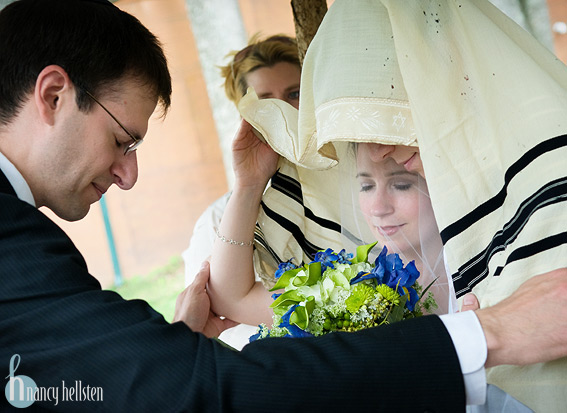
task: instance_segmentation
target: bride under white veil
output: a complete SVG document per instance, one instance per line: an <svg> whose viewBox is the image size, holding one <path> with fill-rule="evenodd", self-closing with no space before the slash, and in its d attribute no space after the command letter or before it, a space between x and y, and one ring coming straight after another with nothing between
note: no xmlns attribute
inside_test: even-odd
<svg viewBox="0 0 567 413"><path fill-rule="evenodd" d="M376 256L385 245L390 253L397 253L405 264L414 261L420 273L418 284L432 295L437 305L424 313L444 314L456 311L456 298L445 265L442 244L425 181L418 173L410 172L390 158L383 158L377 144L371 143L351 144L337 167L339 171L338 191L342 200L341 205L341 229L344 248L354 252L356 246L378 241L370 256Z"/></svg>
<svg viewBox="0 0 567 413"><path fill-rule="evenodd" d="M415 260L420 273L419 284L424 288L433 282L430 290L438 305L437 314L456 311L456 301L450 280L445 269L443 249L425 181L416 174L405 174L413 177L411 193L416 196L404 202L414 209L411 223L390 221L387 225L405 225L395 236L382 229L371 230L372 222L360 207L356 150L357 145L373 142L417 146L417 137L395 51L389 45L376 42L376 38L391 38L391 28L387 25L364 26L364 31L359 33L349 29L349 36L343 36L343 31L351 22L334 17L333 28L314 38L304 61L299 112L285 104L272 99L258 100L252 90L239 103L240 112L282 157L277 173L263 197L256 234L256 267L268 286L278 263L292 259L297 263L310 262L316 250L330 248L354 252L357 246L378 240L375 256L385 244L390 251L398 253L405 263ZM379 21L380 17L374 8L369 8L369 14L364 21Z"/></svg>
<svg viewBox="0 0 567 413"><path fill-rule="evenodd" d="M567 265L565 193L567 113L567 69L554 55L486 0L464 1L335 0L307 52L302 71L300 108L293 121L282 107L276 107L281 120L265 122L267 111L250 101L250 111L244 117L262 133L275 150L298 165L284 164L280 171L293 177L294 182L307 182L297 206L268 189L257 224L275 253L287 258L305 257L301 242L338 249L346 244L345 235L324 222L339 223L365 242L363 219L347 227L344 201L337 194L341 186L336 166L350 142L419 146L430 196L457 296L474 291L483 306L493 305L505 298L529 277ZM565 389L565 359L527 367L500 366L486 371L489 380L528 405L537 406L539 411L557 411L567 404ZM275 209L297 228L278 239L281 226L266 211ZM324 170L321 176L310 183L308 168ZM352 209L356 202L352 193L345 207ZM305 209L316 215L306 220ZM434 273L440 266L433 264Z"/></svg>

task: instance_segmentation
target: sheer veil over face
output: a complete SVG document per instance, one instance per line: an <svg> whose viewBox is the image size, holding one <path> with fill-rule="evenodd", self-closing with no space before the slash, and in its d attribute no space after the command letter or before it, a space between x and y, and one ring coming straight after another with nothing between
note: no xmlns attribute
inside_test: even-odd
<svg viewBox="0 0 567 413"><path fill-rule="evenodd" d="M357 168L356 176L359 184L359 193L358 197L361 211L372 233L381 244L389 246L389 249L403 254L409 259L418 259L421 255L421 242L435 242L439 237L438 231L427 188L423 179L416 173L410 172L390 158L375 158L375 150L378 144L363 143L357 146L356 162ZM425 220L421 226L425 233L420 234L420 219Z"/></svg>
<svg viewBox="0 0 567 413"><path fill-rule="evenodd" d="M424 288L433 282L429 290L436 300L438 307L433 313L444 314L455 310L456 306L444 265L442 245L425 181L418 173L408 171L389 157L383 157L381 151L377 151L379 145L370 142L351 146L351 153L342 157L339 166L341 205L345 205L341 215L343 243L353 249L358 245L378 241L377 247L373 250L374 254L379 253L384 245L388 248L388 253L398 253L405 264L414 261L420 273L419 284Z"/></svg>

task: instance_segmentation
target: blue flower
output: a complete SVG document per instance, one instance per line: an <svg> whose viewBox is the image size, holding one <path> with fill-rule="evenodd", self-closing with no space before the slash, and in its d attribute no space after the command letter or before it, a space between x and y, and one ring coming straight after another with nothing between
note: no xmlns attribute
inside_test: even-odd
<svg viewBox="0 0 567 413"><path fill-rule="evenodd" d="M286 328L290 331L291 336L295 338L311 337L314 336L310 333L301 329L295 325L292 324Z"/></svg>
<svg viewBox="0 0 567 413"><path fill-rule="evenodd" d="M260 338L264 338L269 337L270 333L269 329L264 325L260 323L258 332L249 337L249 341L250 343L259 339Z"/></svg>
<svg viewBox="0 0 567 413"><path fill-rule="evenodd" d="M419 276L419 272L416 267L413 260L404 268L402 260L397 253L391 254L387 254L387 249L385 246L375 261L375 267L369 272L360 272L350 281L351 285L366 280L375 279L378 284L384 284L395 290L402 296L408 293L408 299L406 303L407 309L413 312L416 302L420 299L413 286Z"/></svg>
<svg viewBox="0 0 567 413"><path fill-rule="evenodd" d="M419 299L419 297L413 286L419 276L419 272L416 267L414 261L410 261L405 268L398 268L394 267L388 285L402 295L402 296L408 293L408 299L406 303L407 310L413 311L416 303Z"/></svg>
<svg viewBox="0 0 567 413"><path fill-rule="evenodd" d="M383 284L382 280L383 278L384 272L382 267L378 268L379 267L374 267L371 272L366 272L362 271L360 272L354 277L350 280L350 284L353 285L362 281L373 279L377 280L378 284ZM374 271L378 269L382 269L381 274L376 271Z"/></svg>
<svg viewBox="0 0 567 413"><path fill-rule="evenodd" d="M405 268L399 269L394 270L394 274L395 274L393 282L397 285L408 288L413 286L420 274L415 265L415 262L412 260L407 264Z"/></svg>
<svg viewBox="0 0 567 413"><path fill-rule="evenodd" d="M277 279L284 273L289 270L291 270L297 268L299 268L298 267L290 261L294 259L292 257L291 259L285 262L280 263L277 270L276 271L274 276Z"/></svg>
<svg viewBox="0 0 567 413"><path fill-rule="evenodd" d="M388 284L389 278L389 272L386 271L388 267L386 264L387 250L385 246L375 261L375 265L370 272L359 272L356 276L351 279L350 284L352 285L365 280L375 279L378 284Z"/></svg>
<svg viewBox="0 0 567 413"><path fill-rule="evenodd" d="M353 257L353 254L351 253L346 253L346 251L347 250L343 249L338 253L338 263L343 264L352 264L352 262L350 261Z"/></svg>
<svg viewBox="0 0 567 413"><path fill-rule="evenodd" d="M406 307L407 307L409 311L413 311L415 307L415 305L419 299L419 297L415 289L411 288L407 288L409 295L408 300L406 303Z"/></svg>
<svg viewBox="0 0 567 413"><path fill-rule="evenodd" d="M283 328L285 327L287 328L290 324L289 322L291 315L295 310L298 306L298 304L294 304L294 305L290 307L286 313L281 317L281 321L279 325L279 327Z"/></svg>
<svg viewBox="0 0 567 413"><path fill-rule="evenodd" d="M335 268L333 262L339 260L339 256L330 248L329 248L324 251L320 251L315 254L314 262L321 262L321 273L324 273L327 268L329 267L333 269Z"/></svg>
<svg viewBox="0 0 567 413"><path fill-rule="evenodd" d="M281 296L282 293L273 293L275 294L271 294L273 295L271 296L273 300L275 300L280 296Z"/></svg>
<svg viewBox="0 0 567 413"><path fill-rule="evenodd" d="M295 310L298 306L298 304L294 304L281 318L281 321L279 325L280 328L287 328L287 329L292 337L309 337L313 336L313 335L301 329L295 325L290 323L290 319L291 315Z"/></svg>

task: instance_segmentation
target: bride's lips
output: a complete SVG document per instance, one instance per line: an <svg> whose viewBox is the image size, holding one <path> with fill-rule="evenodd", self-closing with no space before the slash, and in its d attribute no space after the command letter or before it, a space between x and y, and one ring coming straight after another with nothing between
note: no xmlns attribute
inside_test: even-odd
<svg viewBox="0 0 567 413"><path fill-rule="evenodd" d="M385 236L391 236L398 232L403 225L397 225L393 226L376 226L376 227L381 234Z"/></svg>

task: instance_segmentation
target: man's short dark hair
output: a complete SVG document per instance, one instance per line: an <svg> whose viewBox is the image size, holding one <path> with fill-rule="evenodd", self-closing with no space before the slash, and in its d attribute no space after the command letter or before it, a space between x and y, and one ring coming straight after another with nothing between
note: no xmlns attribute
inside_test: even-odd
<svg viewBox="0 0 567 413"><path fill-rule="evenodd" d="M61 66L66 71L77 90L77 104L81 110L88 110L93 103L83 91L87 90L95 94L125 76L132 76L152 90L165 113L171 104L171 79L166 60L160 43L155 36L134 17L105 0L20 0L6 6L0 13L0 124L7 123L18 113L28 96L33 91L37 77L45 67L53 64Z"/></svg>

